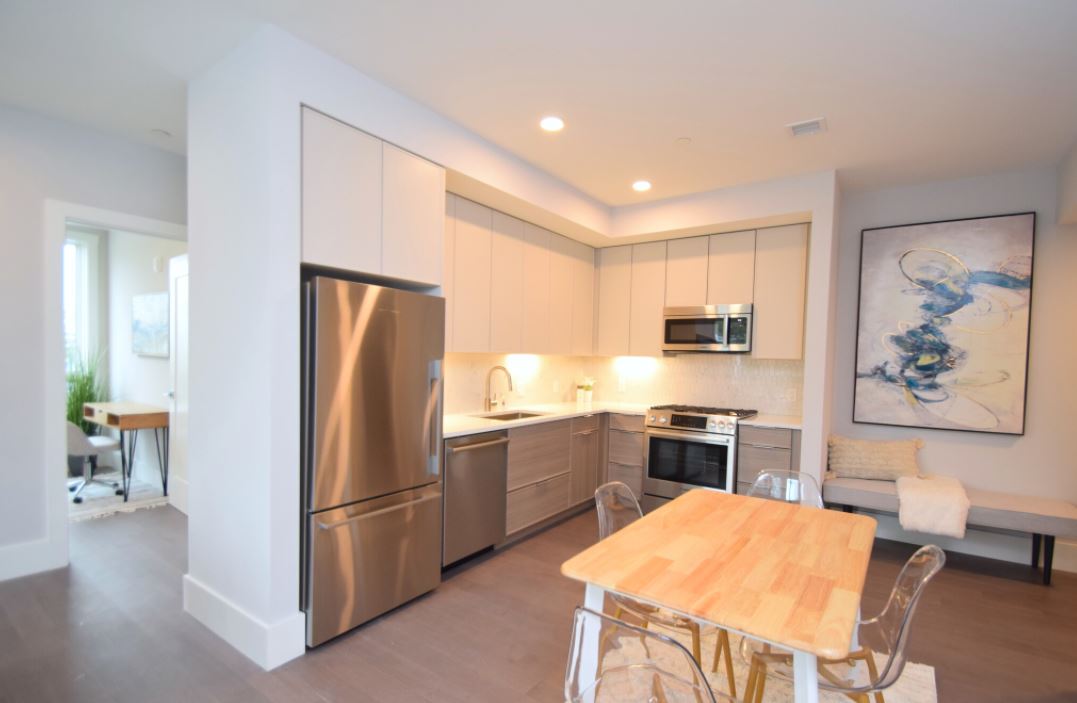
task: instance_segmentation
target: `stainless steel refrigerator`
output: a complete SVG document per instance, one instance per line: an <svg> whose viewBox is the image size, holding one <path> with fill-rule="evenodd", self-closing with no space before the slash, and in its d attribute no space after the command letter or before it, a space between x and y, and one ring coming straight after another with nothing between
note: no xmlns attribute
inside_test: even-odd
<svg viewBox="0 0 1077 703"><path fill-rule="evenodd" d="M302 606L307 615L307 646L317 645L436 587L440 581L442 506L440 472L442 375L445 311L443 298L391 288L314 276L304 282L302 456Z"/></svg>

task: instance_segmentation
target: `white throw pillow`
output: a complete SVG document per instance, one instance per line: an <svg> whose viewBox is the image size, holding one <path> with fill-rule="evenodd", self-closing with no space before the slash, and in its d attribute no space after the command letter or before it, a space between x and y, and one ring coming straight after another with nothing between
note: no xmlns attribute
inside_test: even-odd
<svg viewBox="0 0 1077 703"><path fill-rule="evenodd" d="M923 441L919 439L886 441L854 439L833 435L829 439L829 470L839 477L881 480L895 480L904 476L917 476L920 472L916 453L923 445Z"/></svg>

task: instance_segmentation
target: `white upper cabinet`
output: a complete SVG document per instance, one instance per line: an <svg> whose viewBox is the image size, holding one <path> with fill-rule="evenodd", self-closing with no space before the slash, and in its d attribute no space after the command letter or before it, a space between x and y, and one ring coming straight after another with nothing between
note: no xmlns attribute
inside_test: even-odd
<svg viewBox="0 0 1077 703"><path fill-rule="evenodd" d="M488 352L490 348L491 273L492 211L488 208L458 196L456 200L455 252L454 265L454 318L453 351L468 352Z"/></svg>
<svg viewBox="0 0 1077 703"><path fill-rule="evenodd" d="M444 223L445 169L424 159L389 144L383 144L382 233L382 275L435 286L442 283L442 247Z"/></svg>
<svg viewBox="0 0 1077 703"><path fill-rule="evenodd" d="M455 293L454 289L455 251L455 209L457 197L446 192L443 255L443 274L442 291L445 301L445 350L451 352L454 348L454 313Z"/></svg>
<svg viewBox="0 0 1077 703"><path fill-rule="evenodd" d="M521 314L524 296L524 222L518 219L497 211L492 211L491 297L490 304L490 351L508 353L523 351L522 338L523 319Z"/></svg>
<svg viewBox="0 0 1077 703"><path fill-rule="evenodd" d="M573 347L573 335L574 297L573 282L575 270L573 253L576 242L556 234L550 234L549 287L549 353L571 355Z"/></svg>
<svg viewBox="0 0 1077 703"><path fill-rule="evenodd" d="M752 230L711 235L709 239L708 278L706 304L711 305L736 304L752 303L754 298L753 290L757 287L755 282L756 232Z"/></svg>
<svg viewBox="0 0 1077 703"><path fill-rule="evenodd" d="M666 284L666 241L632 245L629 355L636 356L661 356L664 297Z"/></svg>
<svg viewBox="0 0 1077 703"><path fill-rule="evenodd" d="M522 340L522 349L530 353L548 353L552 351L549 343L550 327L550 245L551 233L530 223L524 223L524 267L523 274L524 284L522 314L523 321Z"/></svg>
<svg viewBox="0 0 1077 703"><path fill-rule="evenodd" d="M441 167L309 108L302 108L302 262L363 273L382 275L431 286L442 285L445 202L445 172Z"/></svg>
<svg viewBox="0 0 1077 703"><path fill-rule="evenodd" d="M595 250L584 244L567 239L571 253L573 270L572 279L572 332L571 355L588 356L592 354L594 349L594 304L595 282Z"/></svg>
<svg viewBox="0 0 1077 703"><path fill-rule="evenodd" d="M808 225L802 224L757 230L756 238L752 353L754 357L774 359L798 359L802 358L803 344Z"/></svg>
<svg viewBox="0 0 1077 703"><path fill-rule="evenodd" d="M598 314L595 353L599 355L612 356L625 355L629 354L630 331L630 305L632 285L632 245L626 245L599 249L597 253L598 298L597 313Z"/></svg>
<svg viewBox="0 0 1077 703"><path fill-rule="evenodd" d="M302 230L301 260L306 263L355 271L380 273L382 252L381 222L382 218L382 142L376 138L316 111L304 108L302 112Z"/></svg>
<svg viewBox="0 0 1077 703"><path fill-rule="evenodd" d="M667 256L665 290L665 306L700 306L707 303L708 268L708 251L709 237L703 236L669 240L667 244Z"/></svg>

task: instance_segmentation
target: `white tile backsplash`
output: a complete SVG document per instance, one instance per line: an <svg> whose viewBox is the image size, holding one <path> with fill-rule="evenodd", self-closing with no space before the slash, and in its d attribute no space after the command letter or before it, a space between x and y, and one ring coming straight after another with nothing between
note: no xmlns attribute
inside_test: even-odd
<svg viewBox="0 0 1077 703"><path fill-rule="evenodd" d="M481 412L485 375L492 366L499 364L510 367L515 383L515 391L507 396L510 405L575 401L575 384L588 376L596 379L594 400L652 404L670 402L748 408L771 414L796 415L801 414L801 393L803 382L803 363L799 361L762 360L743 355L723 354L688 354L625 362L624 358L450 353L445 358L445 412L450 413ZM501 393L506 389L503 375L497 373L493 382L495 391Z"/></svg>

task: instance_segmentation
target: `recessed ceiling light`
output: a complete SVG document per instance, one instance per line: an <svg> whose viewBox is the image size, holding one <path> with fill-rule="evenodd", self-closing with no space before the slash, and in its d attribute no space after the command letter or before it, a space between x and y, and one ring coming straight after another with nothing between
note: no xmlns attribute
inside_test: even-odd
<svg viewBox="0 0 1077 703"><path fill-rule="evenodd" d="M652 185L650 181L644 180L638 180L632 183L633 190L640 192L645 192L651 189Z"/></svg>
<svg viewBox="0 0 1077 703"><path fill-rule="evenodd" d="M564 127L564 122L562 118L555 116L546 116L541 119L540 126L543 130L550 132L556 132L561 131Z"/></svg>
<svg viewBox="0 0 1077 703"><path fill-rule="evenodd" d="M150 130L150 133L154 135L159 137L170 138L173 136L171 132L160 128L155 128Z"/></svg>
<svg viewBox="0 0 1077 703"><path fill-rule="evenodd" d="M692 141L691 137L681 136L683 137L678 137L675 141L677 145L681 146L685 146L690 145Z"/></svg>

